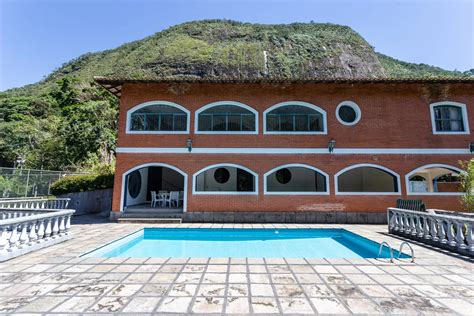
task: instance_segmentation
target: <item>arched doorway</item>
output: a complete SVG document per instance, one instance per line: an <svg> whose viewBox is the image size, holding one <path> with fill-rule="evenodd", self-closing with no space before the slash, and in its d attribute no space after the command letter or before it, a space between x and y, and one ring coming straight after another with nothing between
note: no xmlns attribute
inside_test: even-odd
<svg viewBox="0 0 474 316"><path fill-rule="evenodd" d="M142 211L149 210L162 211L185 212L187 204L187 174L174 166L162 163L147 163L133 168L124 173L122 177L121 211L141 210ZM159 193L162 197L171 198L171 202L161 201L152 205L152 192Z"/></svg>

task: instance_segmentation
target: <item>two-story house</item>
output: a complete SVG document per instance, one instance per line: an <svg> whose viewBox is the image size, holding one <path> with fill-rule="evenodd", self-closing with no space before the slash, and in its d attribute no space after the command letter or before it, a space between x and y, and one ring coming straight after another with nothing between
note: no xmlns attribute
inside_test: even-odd
<svg viewBox="0 0 474 316"><path fill-rule="evenodd" d="M474 78L406 79L255 79L228 80L212 79L153 79L147 80L96 77L97 82L120 98L120 115L112 218L116 218L128 210L141 207L151 212L169 204L161 202L150 207L152 199L160 192L180 192L180 202L173 204L186 221L243 222L353 222L379 223L386 221L386 207L394 206L397 198L422 199L429 208L461 210L459 187L460 162L473 158L474 96Z"/></svg>

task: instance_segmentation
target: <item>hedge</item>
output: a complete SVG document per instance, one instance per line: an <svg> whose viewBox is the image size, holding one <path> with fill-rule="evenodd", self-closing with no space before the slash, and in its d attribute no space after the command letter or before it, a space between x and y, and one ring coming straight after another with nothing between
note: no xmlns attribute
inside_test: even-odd
<svg viewBox="0 0 474 316"><path fill-rule="evenodd" d="M107 173L105 174L88 174L71 176L67 176L60 179L55 182L51 185L51 193L54 195L58 195L75 192L94 191L92 190L108 189L113 187L114 173Z"/></svg>

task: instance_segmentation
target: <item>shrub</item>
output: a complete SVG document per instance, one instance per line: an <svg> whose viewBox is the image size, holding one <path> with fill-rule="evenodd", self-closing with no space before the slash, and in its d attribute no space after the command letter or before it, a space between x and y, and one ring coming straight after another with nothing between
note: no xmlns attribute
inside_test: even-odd
<svg viewBox="0 0 474 316"><path fill-rule="evenodd" d="M461 192L464 193L461 199L461 203L463 204L465 211L470 212L474 212L474 158L469 161L465 162L460 162L461 167L466 171L461 174Z"/></svg>
<svg viewBox="0 0 474 316"><path fill-rule="evenodd" d="M97 174L88 174L71 176L67 176L60 179L53 183L51 187L51 193L54 195L58 195L75 192L94 191L92 190L108 189L113 187L114 174L109 172L105 173Z"/></svg>

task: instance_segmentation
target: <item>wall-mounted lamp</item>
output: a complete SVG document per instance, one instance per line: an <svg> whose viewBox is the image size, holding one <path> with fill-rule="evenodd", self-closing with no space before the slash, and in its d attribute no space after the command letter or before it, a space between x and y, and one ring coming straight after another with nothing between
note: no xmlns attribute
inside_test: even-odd
<svg viewBox="0 0 474 316"><path fill-rule="evenodd" d="M328 147L329 153L333 153L336 143L337 142L333 139L331 139L328 144Z"/></svg>
<svg viewBox="0 0 474 316"><path fill-rule="evenodd" d="M188 152L191 152L192 150L192 139L190 138L189 137L186 141L186 146L188 150Z"/></svg>
<svg viewBox="0 0 474 316"><path fill-rule="evenodd" d="M471 154L474 153L474 142L471 142L469 145L469 149Z"/></svg>

